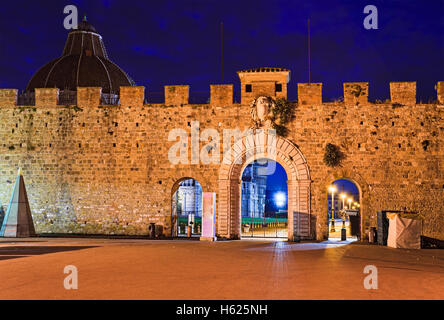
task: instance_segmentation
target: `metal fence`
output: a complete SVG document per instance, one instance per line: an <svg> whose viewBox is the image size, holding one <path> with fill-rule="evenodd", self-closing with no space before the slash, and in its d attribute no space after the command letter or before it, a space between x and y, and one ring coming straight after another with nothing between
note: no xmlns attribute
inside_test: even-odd
<svg viewBox="0 0 444 320"><path fill-rule="evenodd" d="M19 93L17 97L17 105L20 106L31 106L35 105L35 93L33 92L21 92L23 93Z"/></svg>
<svg viewBox="0 0 444 320"><path fill-rule="evenodd" d="M77 92L75 91L63 90L59 92L58 101L58 105L77 105ZM35 92L22 92L18 94L17 101L18 106L35 106ZM118 105L120 102L120 95L112 93L111 94L103 93L101 96L100 103L104 105Z"/></svg>
<svg viewBox="0 0 444 320"><path fill-rule="evenodd" d="M120 104L120 97L118 94L110 93L112 94L102 93L100 103L103 105L116 105Z"/></svg>
<svg viewBox="0 0 444 320"><path fill-rule="evenodd" d="M75 91L63 90L59 92L58 103L60 105L77 105L77 92Z"/></svg>

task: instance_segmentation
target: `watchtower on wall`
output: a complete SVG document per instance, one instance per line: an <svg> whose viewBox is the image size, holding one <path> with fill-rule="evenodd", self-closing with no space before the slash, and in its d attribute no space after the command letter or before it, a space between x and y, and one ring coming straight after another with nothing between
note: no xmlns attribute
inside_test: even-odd
<svg viewBox="0 0 444 320"><path fill-rule="evenodd" d="M241 104L249 104L254 99L262 95L269 96L275 99L282 98L287 99L287 84L290 80L290 70L282 68L267 68L257 68L239 71L237 72L241 83Z"/></svg>

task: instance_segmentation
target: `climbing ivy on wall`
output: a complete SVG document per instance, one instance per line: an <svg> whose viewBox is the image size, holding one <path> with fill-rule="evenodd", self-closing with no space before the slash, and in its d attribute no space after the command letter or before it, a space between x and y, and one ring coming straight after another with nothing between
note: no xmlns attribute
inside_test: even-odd
<svg viewBox="0 0 444 320"><path fill-rule="evenodd" d="M365 93L362 87L358 85L352 85L350 93L357 98L362 95L366 94Z"/></svg>
<svg viewBox="0 0 444 320"><path fill-rule="evenodd" d="M282 98L277 99L274 107L272 110L273 119L272 117L273 127L276 131L276 134L284 137L288 135L288 129L286 126L294 117L294 105L290 102Z"/></svg>
<svg viewBox="0 0 444 320"><path fill-rule="evenodd" d="M334 167L339 166L341 162L345 155L341 152L339 147L333 144L329 143L328 143L325 148L324 158L323 159L325 164L330 167Z"/></svg>

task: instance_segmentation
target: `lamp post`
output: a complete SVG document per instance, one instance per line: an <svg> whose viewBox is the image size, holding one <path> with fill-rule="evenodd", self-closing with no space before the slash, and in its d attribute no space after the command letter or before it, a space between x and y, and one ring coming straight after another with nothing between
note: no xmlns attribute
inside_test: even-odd
<svg viewBox="0 0 444 320"><path fill-rule="evenodd" d="M342 200L342 227L344 230L345 226L345 200L347 196L344 192L340 194L340 196Z"/></svg>
<svg viewBox="0 0 444 320"><path fill-rule="evenodd" d="M342 200L342 209L345 209L345 200L347 196L345 193L341 193L340 196Z"/></svg>
<svg viewBox="0 0 444 320"><path fill-rule="evenodd" d="M351 209L351 204L353 201L353 199L352 198L348 198L347 200L348 204L348 209Z"/></svg>
<svg viewBox="0 0 444 320"><path fill-rule="evenodd" d="M335 232L335 228L334 211L334 194L336 191L336 187L333 185L332 184L329 188L329 190L331 193L332 200L331 203L331 227L330 232Z"/></svg>

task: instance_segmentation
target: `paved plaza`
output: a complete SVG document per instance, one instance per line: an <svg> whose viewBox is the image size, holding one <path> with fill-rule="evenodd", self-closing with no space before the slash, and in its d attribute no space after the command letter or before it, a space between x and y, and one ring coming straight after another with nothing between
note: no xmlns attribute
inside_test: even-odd
<svg viewBox="0 0 444 320"><path fill-rule="evenodd" d="M444 299L444 251L432 249L414 250L395 249L366 244L331 241L318 243L271 242L262 239L235 241L205 242L181 240L100 239L92 238L37 238L15 239L3 238L0 242L0 299L7 299ZM378 273L378 290L368 290L364 288L364 268L368 265L376 265ZM78 271L78 290L68 290L64 289L64 268L68 265L74 265Z"/></svg>

